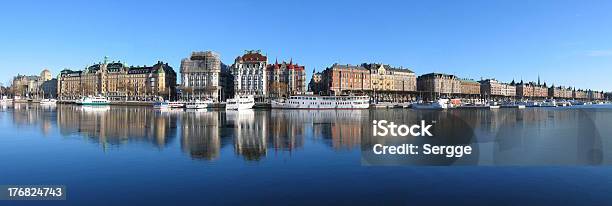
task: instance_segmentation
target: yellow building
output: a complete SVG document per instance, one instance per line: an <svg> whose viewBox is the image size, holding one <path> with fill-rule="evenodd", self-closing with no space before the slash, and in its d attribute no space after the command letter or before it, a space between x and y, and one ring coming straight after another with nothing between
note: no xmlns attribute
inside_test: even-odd
<svg viewBox="0 0 612 206"><path fill-rule="evenodd" d="M107 63L105 59L105 62L93 65L81 71L63 70L58 77L58 95L60 99L77 99L83 96L91 96L100 95L105 96L115 100L152 100L158 97L169 99L175 91L176 79L176 73L167 63L159 62L152 66L132 67L128 67L120 62Z"/></svg>

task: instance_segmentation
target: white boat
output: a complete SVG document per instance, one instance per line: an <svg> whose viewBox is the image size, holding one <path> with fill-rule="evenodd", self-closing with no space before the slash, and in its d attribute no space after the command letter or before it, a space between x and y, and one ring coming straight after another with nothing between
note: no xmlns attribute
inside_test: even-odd
<svg viewBox="0 0 612 206"><path fill-rule="evenodd" d="M538 106L543 107L557 107L557 105L555 100L547 100L543 102Z"/></svg>
<svg viewBox="0 0 612 206"><path fill-rule="evenodd" d="M238 96L234 98L226 100L226 110L239 110L252 109L255 104L254 96L250 95L248 96Z"/></svg>
<svg viewBox="0 0 612 206"><path fill-rule="evenodd" d="M450 103L449 100L450 99L438 99L437 101L433 102L429 102L417 103L412 105L412 108L417 109L423 109L440 110L449 108Z"/></svg>
<svg viewBox="0 0 612 206"><path fill-rule="evenodd" d="M213 101L211 100L197 100L193 101L190 101L185 103L185 108L188 109L205 109L211 107L212 107Z"/></svg>
<svg viewBox="0 0 612 206"><path fill-rule="evenodd" d="M489 102L488 105L489 109L497 109L501 108L500 104L499 106L497 102L493 101L494 102Z"/></svg>
<svg viewBox="0 0 612 206"><path fill-rule="evenodd" d="M42 99L39 103L42 105L56 105L57 101L56 99Z"/></svg>
<svg viewBox="0 0 612 206"><path fill-rule="evenodd" d="M168 102L155 102L153 106L155 110L156 109L168 109L169 107L169 106Z"/></svg>
<svg viewBox="0 0 612 206"><path fill-rule="evenodd" d="M106 98L102 96L94 96L96 97L88 96L90 97L85 97L77 101L76 103L80 105L109 105L110 103L110 101Z"/></svg>
<svg viewBox="0 0 612 206"><path fill-rule="evenodd" d="M283 101L271 101L271 108L276 109L368 109L370 106L369 102L370 98L367 96L329 96L307 95L302 96L291 96L287 99Z"/></svg>
<svg viewBox="0 0 612 206"><path fill-rule="evenodd" d="M526 101L526 106L529 107L539 107L541 103L542 102L534 101L528 101L527 103Z"/></svg>
<svg viewBox="0 0 612 206"><path fill-rule="evenodd" d="M8 98L5 96L3 96L1 100L0 98L0 103L4 104L8 104L13 103L13 99Z"/></svg>
<svg viewBox="0 0 612 206"><path fill-rule="evenodd" d="M171 108L184 108L185 106L185 102L180 102L177 101L173 102L168 102L168 106Z"/></svg>

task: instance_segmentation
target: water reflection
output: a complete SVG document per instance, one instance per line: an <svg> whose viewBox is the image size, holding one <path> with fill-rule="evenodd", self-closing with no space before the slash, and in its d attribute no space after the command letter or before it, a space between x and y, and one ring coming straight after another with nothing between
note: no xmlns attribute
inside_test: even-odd
<svg viewBox="0 0 612 206"><path fill-rule="evenodd" d="M459 159L446 158L410 160L411 164L434 163L438 165L467 164L573 164L577 163L602 164L611 158L604 152L611 142L606 139L612 135L612 112L611 108L589 109L527 109L421 111L401 109L381 110L327 110L317 111L295 110L250 111L172 110L156 110L144 107L110 106L90 107L71 105L44 106L33 104L17 104L0 106L0 111L10 115L12 124L24 128L40 128L42 134L46 136L55 132L64 137L83 137L106 148L138 143L164 150L175 142L185 154L192 158L210 161L219 159L222 155L234 155L248 161L258 161L271 156L289 154L309 148L308 144L322 144L339 151L361 149L364 159L372 158L369 153L373 144L425 143L438 144L472 145L477 155ZM436 123L433 134L438 138L390 138L372 137L371 121L382 119L393 121L404 124L413 124L423 120ZM392 163L406 161L388 158L383 160Z"/></svg>

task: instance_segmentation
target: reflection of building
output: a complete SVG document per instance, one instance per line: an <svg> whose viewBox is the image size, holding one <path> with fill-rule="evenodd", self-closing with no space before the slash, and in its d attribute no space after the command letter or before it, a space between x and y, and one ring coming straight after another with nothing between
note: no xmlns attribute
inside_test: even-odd
<svg viewBox="0 0 612 206"><path fill-rule="evenodd" d="M61 134L66 135L71 135L75 133L83 134L95 140L104 147L108 145L116 145L124 143L128 141L140 141L149 142L159 147L165 147L168 142L176 135L176 116L165 116L150 109L145 107L80 107L69 105L62 105L57 107L57 120Z"/></svg>
<svg viewBox="0 0 612 206"><path fill-rule="evenodd" d="M192 158L211 160L219 158L221 145L220 136L221 126L219 120L219 113L215 111L211 112L189 112L183 115L182 114L181 129L181 146L184 151L189 153Z"/></svg>
<svg viewBox="0 0 612 206"><path fill-rule="evenodd" d="M181 61L181 67L180 71L181 75L181 86L183 90L183 95L188 97L190 99L196 98L197 99L210 99L219 100L221 89L220 80L221 74L221 61L219 55L211 51L207 51L205 52L193 52L190 58L186 58Z"/></svg>
<svg viewBox="0 0 612 206"><path fill-rule="evenodd" d="M243 156L246 160L257 161L266 156L267 152L267 138L268 130L267 131L268 122L267 115L259 115L255 116L254 111L250 110L237 112L238 111L225 112L226 116L227 124L233 126L234 142L234 149L237 154Z"/></svg>
<svg viewBox="0 0 612 206"><path fill-rule="evenodd" d="M56 97L56 87L53 85L56 80L52 78L51 72L45 68L39 76L33 75L29 76L23 75L19 75L13 78L12 87L15 96L20 96L34 98Z"/></svg>
<svg viewBox="0 0 612 206"><path fill-rule="evenodd" d="M234 90L236 94L245 95L254 95L258 97L263 97L268 94L267 89L267 76L266 71L267 61L267 57L261 54L259 50L255 51L251 50L246 52L245 54L236 58L234 64L232 65L231 72L234 77Z"/></svg>
<svg viewBox="0 0 612 206"><path fill-rule="evenodd" d="M273 98L282 97L286 97L290 95L299 94L304 94L306 91L306 76L305 67L297 64L293 64L292 59L289 63L285 62L280 63L276 62L267 66L267 91L269 92L269 96Z"/></svg>
<svg viewBox="0 0 612 206"><path fill-rule="evenodd" d="M82 96L97 95L101 95L108 96L113 99L127 99L142 100L150 98L154 96L160 96L167 98L175 91L176 81L176 74L173 69L167 63L159 62L152 66L132 67L126 67L122 62L116 62L108 63L106 60L102 63L97 64L88 67L82 71L63 70L59 76L58 81L58 92L61 99L77 99Z"/></svg>

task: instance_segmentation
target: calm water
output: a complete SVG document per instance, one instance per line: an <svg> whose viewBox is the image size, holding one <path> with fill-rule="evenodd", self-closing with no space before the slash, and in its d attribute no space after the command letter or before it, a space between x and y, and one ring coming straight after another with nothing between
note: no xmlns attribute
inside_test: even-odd
<svg viewBox="0 0 612 206"><path fill-rule="evenodd" d="M594 205L611 204L612 172L610 152L612 133L612 108L603 106L596 109L528 108L523 110L503 109L498 111L462 110L439 112L405 110L337 111L249 111L240 113L220 111L158 111L142 107L82 107L71 105L52 107L22 104L0 107L0 184L62 184L67 186L68 201L38 201L0 202L0 205L37 205L41 204L112 205L120 204L159 205L372 205L411 205L455 203L508 204L571 204ZM454 137L453 141L477 146L478 156L461 161L434 161L435 165L481 165L477 166L418 166L421 162L384 159L390 166L373 166L364 148L373 143L392 140L367 138L372 119L388 119L407 122L423 119L439 121L437 134Z"/></svg>

